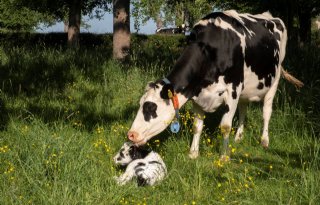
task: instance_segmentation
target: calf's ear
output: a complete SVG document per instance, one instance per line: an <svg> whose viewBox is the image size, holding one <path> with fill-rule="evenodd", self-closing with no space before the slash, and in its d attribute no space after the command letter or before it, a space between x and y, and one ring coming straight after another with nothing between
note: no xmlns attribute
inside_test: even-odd
<svg viewBox="0 0 320 205"><path fill-rule="evenodd" d="M165 84L162 88L162 90L160 92L160 97L163 99L169 99L169 91L172 93L174 93L174 88L172 84Z"/></svg>

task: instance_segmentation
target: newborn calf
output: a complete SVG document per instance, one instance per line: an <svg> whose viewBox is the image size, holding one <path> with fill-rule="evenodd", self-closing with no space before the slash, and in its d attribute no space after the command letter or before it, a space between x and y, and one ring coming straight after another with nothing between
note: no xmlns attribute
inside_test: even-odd
<svg viewBox="0 0 320 205"><path fill-rule="evenodd" d="M123 185L129 181L134 177L137 177L138 185L154 185L158 181L162 180L165 176L167 172L166 166L163 161L161 157L156 152L152 151L143 150L140 148L135 146L129 142L125 142L124 144L114 158L115 163L123 166L127 166L125 171L120 177L115 177L119 185Z"/></svg>

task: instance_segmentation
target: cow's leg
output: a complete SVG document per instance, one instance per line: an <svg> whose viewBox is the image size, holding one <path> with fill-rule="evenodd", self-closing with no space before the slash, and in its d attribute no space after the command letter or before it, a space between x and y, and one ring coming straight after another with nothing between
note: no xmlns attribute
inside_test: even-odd
<svg viewBox="0 0 320 205"><path fill-rule="evenodd" d="M264 148L268 148L269 144L269 139L268 130L269 122L271 117L273 100L276 92L280 77L281 70L281 66L279 69L278 67L278 71L275 78L275 82L272 85L270 89L267 93L264 98L263 113L263 118L264 122L263 133L261 139L261 143Z"/></svg>
<svg viewBox="0 0 320 205"><path fill-rule="evenodd" d="M225 99L226 111L222 118L220 125L221 132L223 136L223 145L221 149L221 155L220 159L224 161L228 161L229 159L229 136L232 126L232 121L236 111L238 102L239 100L239 94L241 90L242 84L239 84L241 85L237 87L236 92L237 94L235 98L233 92L234 92L232 88L228 90L228 94Z"/></svg>
<svg viewBox="0 0 320 205"><path fill-rule="evenodd" d="M197 105L195 104L193 105L194 109L194 114L193 133L193 138L189 154L189 157L193 159L197 158L199 155L199 146L200 136L202 132L203 126L204 117L204 113L200 107Z"/></svg>
<svg viewBox="0 0 320 205"><path fill-rule="evenodd" d="M247 104L249 103L245 102L239 102L238 106L239 116L239 123L237 131L235 137L235 142L240 142L243 138L244 123L247 110Z"/></svg>

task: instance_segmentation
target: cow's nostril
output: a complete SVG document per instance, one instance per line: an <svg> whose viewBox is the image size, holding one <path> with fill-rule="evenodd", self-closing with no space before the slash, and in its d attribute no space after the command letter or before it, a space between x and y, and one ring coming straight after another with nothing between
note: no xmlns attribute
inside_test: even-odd
<svg viewBox="0 0 320 205"><path fill-rule="evenodd" d="M129 131L127 135L129 140L133 142L135 142L137 140L138 134L137 133L133 131Z"/></svg>

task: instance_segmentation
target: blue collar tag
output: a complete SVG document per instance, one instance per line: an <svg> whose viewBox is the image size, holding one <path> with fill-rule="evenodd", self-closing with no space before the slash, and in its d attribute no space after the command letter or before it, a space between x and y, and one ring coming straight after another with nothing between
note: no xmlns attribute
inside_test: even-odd
<svg viewBox="0 0 320 205"><path fill-rule="evenodd" d="M172 121L172 122L170 126L170 129L172 133L178 133L180 129L180 123L176 120Z"/></svg>

